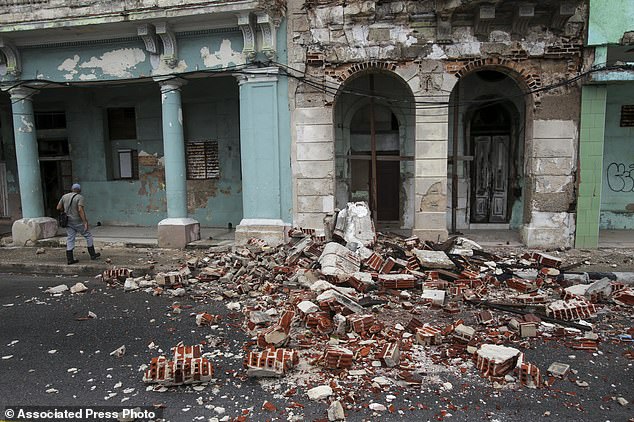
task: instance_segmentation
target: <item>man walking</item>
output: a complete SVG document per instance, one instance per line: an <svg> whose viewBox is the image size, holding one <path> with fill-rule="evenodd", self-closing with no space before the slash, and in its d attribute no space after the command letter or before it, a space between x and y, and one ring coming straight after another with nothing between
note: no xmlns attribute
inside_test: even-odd
<svg viewBox="0 0 634 422"><path fill-rule="evenodd" d="M81 190L81 186L76 183L71 186L71 192L64 194L57 205L57 210L61 211L65 211L68 216L68 223L66 228L67 232L67 244L66 249L67 263L70 265L80 261L74 259L73 252L75 245L76 234L78 233L85 237L87 244L91 260L97 259L101 254L95 252L92 234L90 233L88 220L84 208L84 197L80 194Z"/></svg>

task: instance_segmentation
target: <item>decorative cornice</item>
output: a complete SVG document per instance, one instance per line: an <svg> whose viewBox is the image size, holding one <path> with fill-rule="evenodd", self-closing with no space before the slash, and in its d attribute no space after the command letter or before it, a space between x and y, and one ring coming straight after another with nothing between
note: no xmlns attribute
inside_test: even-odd
<svg viewBox="0 0 634 422"><path fill-rule="evenodd" d="M480 5L478 9L476 10L474 18L474 31L475 35L487 35L490 31L490 26L495 18L495 5Z"/></svg>
<svg viewBox="0 0 634 422"><path fill-rule="evenodd" d="M535 17L535 8L534 4L526 3L522 3L517 6L513 19L512 28L512 32L516 34L524 34L527 32L531 19Z"/></svg>

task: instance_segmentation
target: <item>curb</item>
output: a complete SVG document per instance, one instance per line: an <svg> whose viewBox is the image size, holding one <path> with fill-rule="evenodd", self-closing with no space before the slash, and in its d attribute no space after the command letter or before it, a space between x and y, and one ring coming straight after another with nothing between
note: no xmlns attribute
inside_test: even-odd
<svg viewBox="0 0 634 422"><path fill-rule="evenodd" d="M0 273L38 274L41 275L61 275L72 276L76 275L85 276L95 276L100 275L103 271L112 267L104 263L103 265L95 264L89 265L78 263L79 264L68 265L64 263L56 264L41 263L39 264L34 263L12 262L3 262L0 266ZM143 275L148 274L153 275L155 270L151 267L127 266L134 274Z"/></svg>

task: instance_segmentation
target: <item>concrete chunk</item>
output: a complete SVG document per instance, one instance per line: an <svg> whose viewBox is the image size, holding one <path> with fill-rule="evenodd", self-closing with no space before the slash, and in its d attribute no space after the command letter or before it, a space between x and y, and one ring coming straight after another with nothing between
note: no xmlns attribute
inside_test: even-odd
<svg viewBox="0 0 634 422"><path fill-rule="evenodd" d="M445 252L441 251L424 250L414 249L413 251L421 265L422 266L429 269L451 269L456 268L454 264L449 258Z"/></svg>

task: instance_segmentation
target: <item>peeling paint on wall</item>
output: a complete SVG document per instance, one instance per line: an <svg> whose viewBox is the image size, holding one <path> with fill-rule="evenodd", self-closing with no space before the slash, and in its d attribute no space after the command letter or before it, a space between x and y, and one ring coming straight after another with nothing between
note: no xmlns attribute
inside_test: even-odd
<svg viewBox="0 0 634 422"><path fill-rule="evenodd" d="M21 121L22 125L18 128L18 131L25 133L29 133L33 132L34 126L33 121L29 118L25 116L21 116Z"/></svg>
<svg viewBox="0 0 634 422"><path fill-rule="evenodd" d="M90 60L79 65L80 68L97 69L101 69L103 74L118 77L128 78L134 76L128 70L145 61L146 55L142 49L136 48L125 48L104 53L100 58L95 57L93 56Z"/></svg>
<svg viewBox="0 0 634 422"><path fill-rule="evenodd" d="M162 75L178 73L182 73L187 71L188 66L185 60L179 60L175 67L170 67L164 60L160 60L158 64L157 68L152 71L152 75Z"/></svg>
<svg viewBox="0 0 634 422"><path fill-rule="evenodd" d="M219 50L211 53L208 47L201 47L200 54L206 67L211 68L219 66L223 67L227 67L231 65L236 65L245 63L244 55L240 52L237 52L232 49L230 40L224 39L221 44Z"/></svg>

